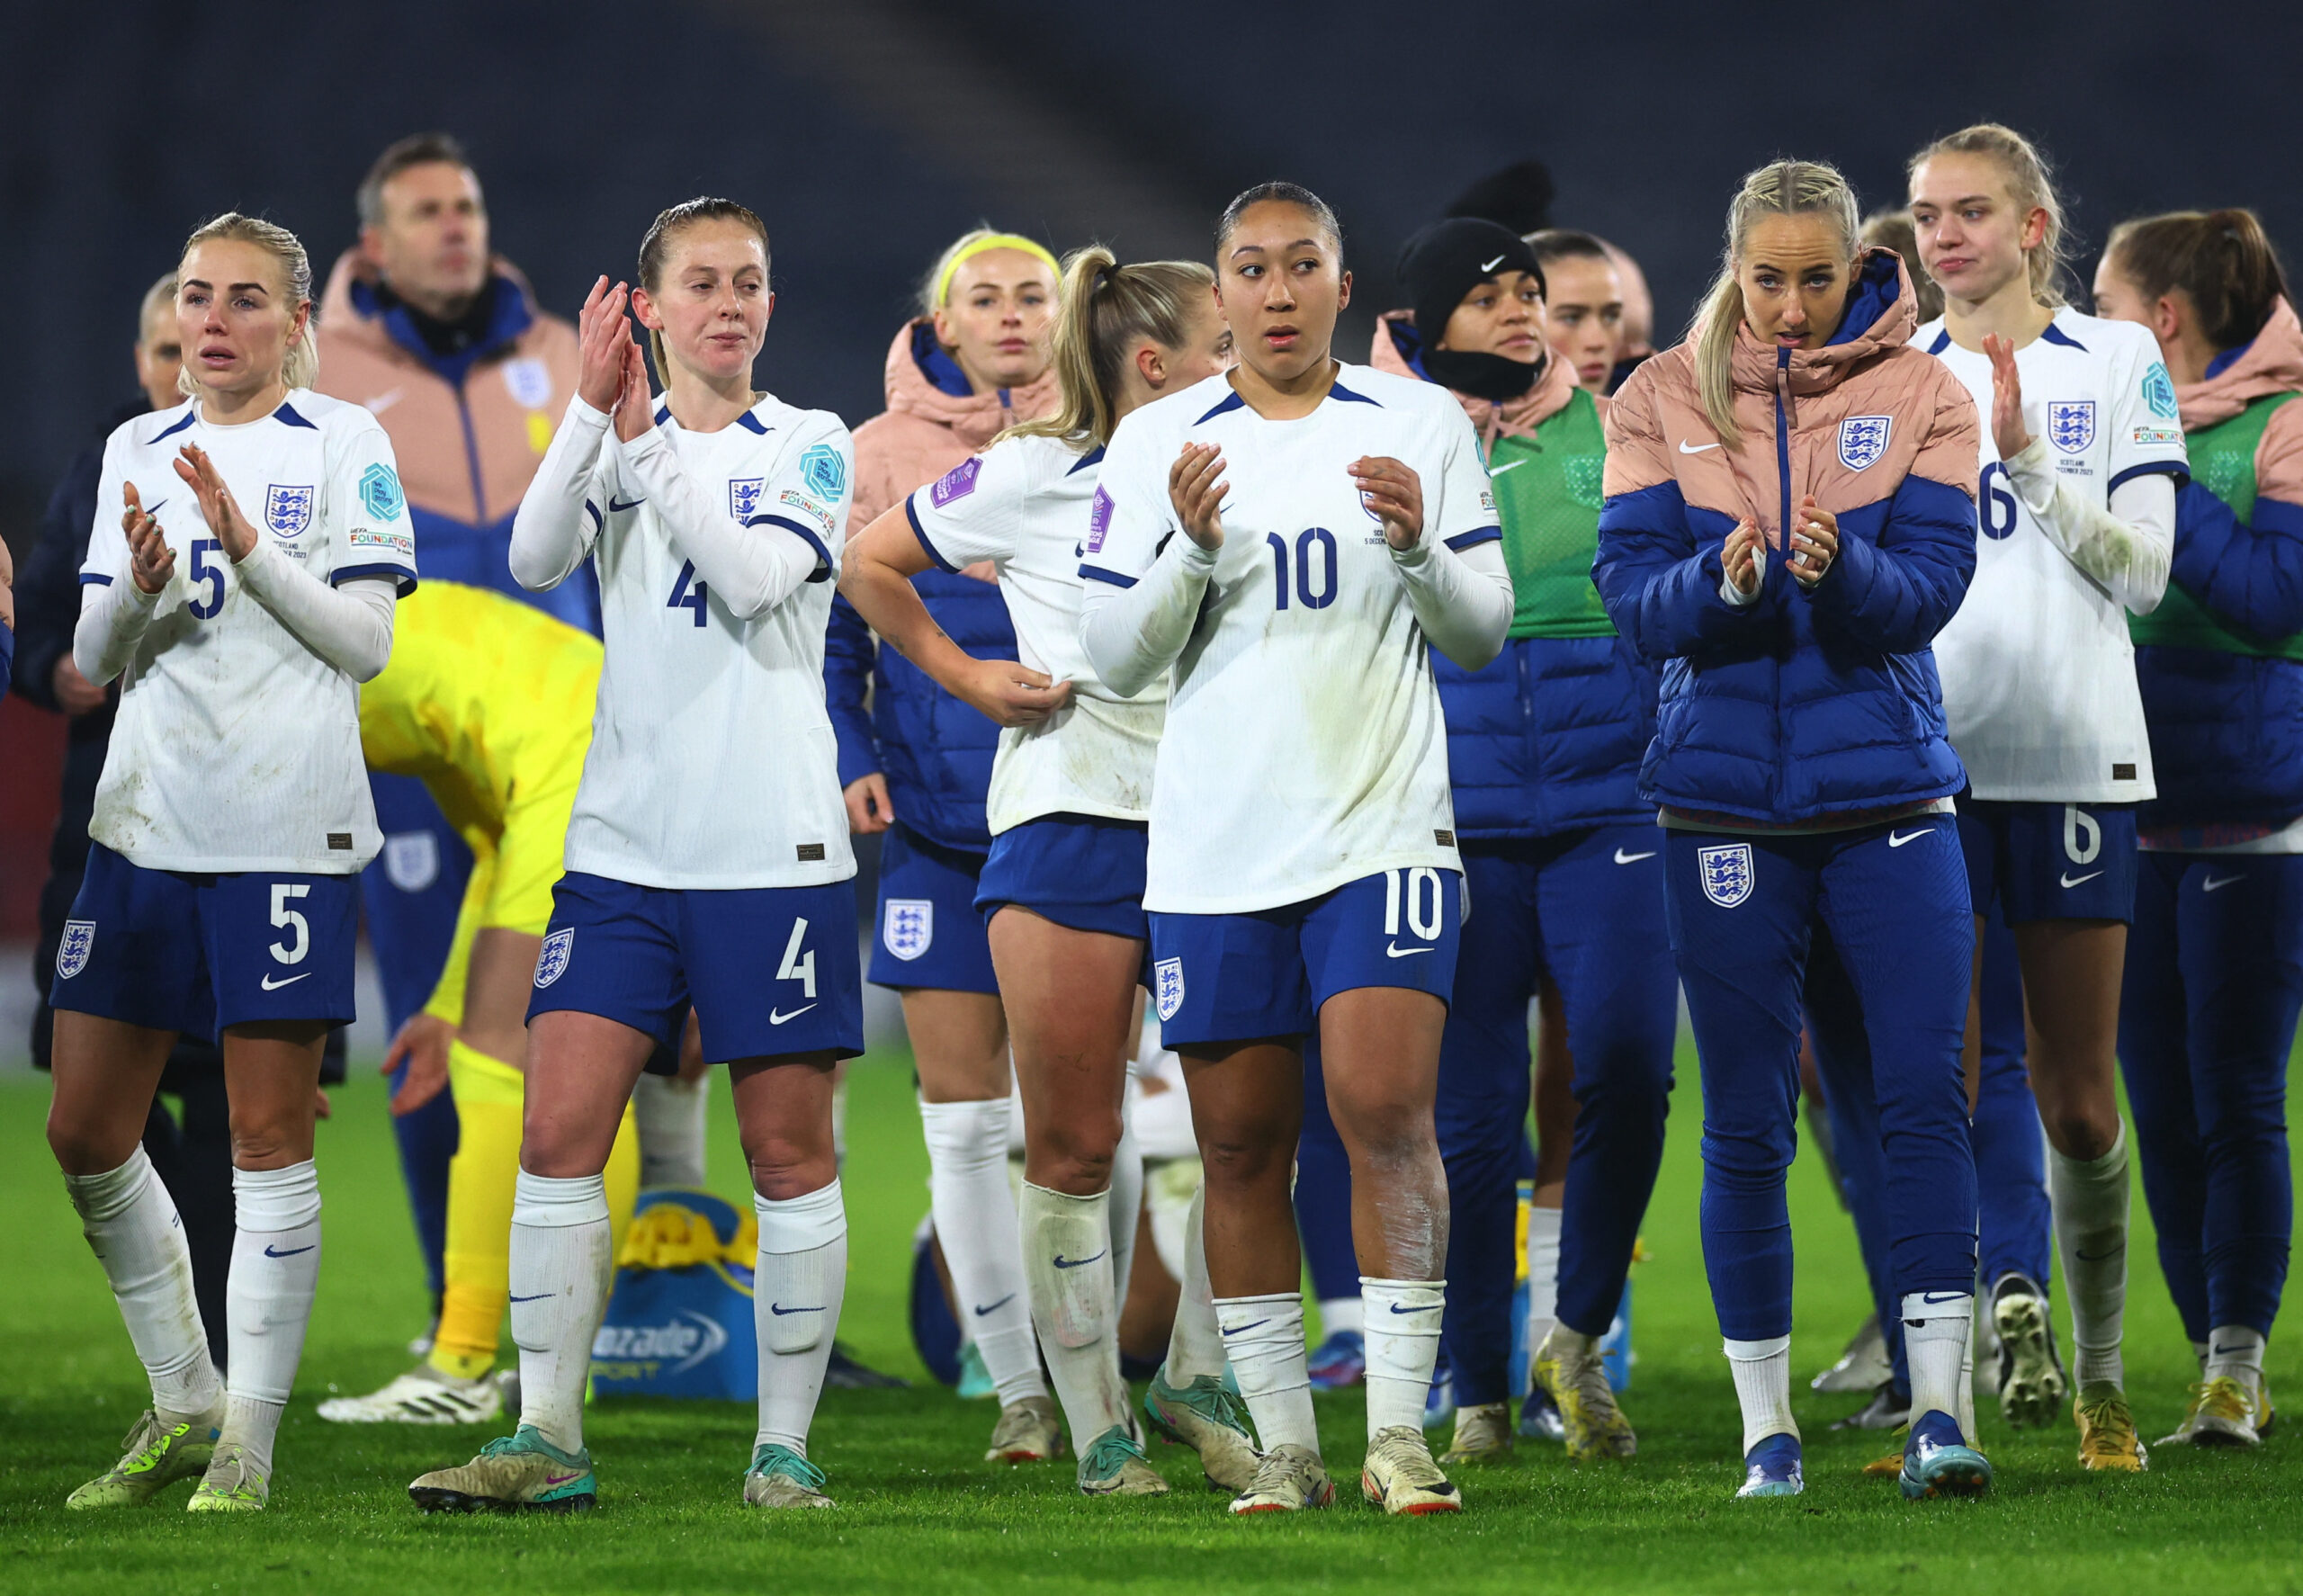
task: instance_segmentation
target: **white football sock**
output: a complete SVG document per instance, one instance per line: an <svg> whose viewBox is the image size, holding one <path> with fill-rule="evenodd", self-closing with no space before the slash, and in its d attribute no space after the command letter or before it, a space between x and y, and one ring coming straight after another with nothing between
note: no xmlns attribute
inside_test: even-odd
<svg viewBox="0 0 2303 1596"><path fill-rule="evenodd" d="M1526 1247L1528 1294L1526 1321L1526 1340L1532 1387L1534 1358L1556 1323L1557 1283L1564 1209L1534 1206L1529 1208Z"/></svg>
<svg viewBox="0 0 2303 1596"><path fill-rule="evenodd" d="M1203 1231L1204 1188L1195 1192L1189 1207L1185 1235L1185 1268L1163 1374L1169 1385L1179 1387L1204 1375L1221 1378L1227 1367L1225 1346L1214 1305L1206 1266Z"/></svg>
<svg viewBox="0 0 2303 1596"><path fill-rule="evenodd" d="M222 1403L222 1385L212 1363L194 1292L191 1261L178 1212L140 1143L122 1165L97 1175L64 1177L88 1243L103 1269L137 1353L150 1380L155 1408L166 1424L203 1418L214 1422Z"/></svg>
<svg viewBox="0 0 2303 1596"><path fill-rule="evenodd" d="M1005 1406L1031 1396L1045 1396L1027 1299L1016 1206L1007 1171L1011 1107L1005 1098L919 1105L930 1164L930 1192L936 1233L952 1280L959 1316Z"/></svg>
<svg viewBox="0 0 2303 1596"><path fill-rule="evenodd" d="M1725 1340L1723 1348L1729 1361L1743 1422L1743 1451L1746 1457L1761 1441L1774 1434L1788 1434L1797 1439L1800 1433L1790 1410L1789 1336L1757 1340Z"/></svg>
<svg viewBox="0 0 2303 1596"><path fill-rule="evenodd" d="M2049 1148L2049 1186L2066 1298L2072 1313L2074 1355L2074 1377L2080 1385L2103 1379L2124 1385L2120 1346L2128 1272L2129 1194L2128 1139L2122 1120L2111 1148L2096 1160L2081 1161Z"/></svg>
<svg viewBox="0 0 2303 1596"><path fill-rule="evenodd" d="M279 1170L233 1170L237 1232L227 1285L228 1409L219 1444L241 1444L256 1473L270 1479L276 1428L293 1385L316 1291L320 1258L320 1197L315 1164L309 1160Z"/></svg>
<svg viewBox="0 0 2303 1596"><path fill-rule="evenodd" d="M776 1201L754 1196L760 1242L754 1280L755 1314L758 1348L758 1423L755 1445L779 1444L806 1457L808 1433L829 1360L844 1296L848 1246L842 1187L837 1178L825 1188L796 1198Z"/></svg>
<svg viewBox="0 0 2303 1596"><path fill-rule="evenodd" d="M1911 1417L1915 1421L1930 1412L1940 1412L1961 1426L1963 1439L1971 1445L1976 1438L1967 1429L1962 1395L1963 1370L1969 1367L1975 1297L1971 1295L1912 1292L1902 1296L1900 1311L1912 1388Z"/></svg>
<svg viewBox="0 0 2303 1596"><path fill-rule="evenodd" d="M1143 1198L1144 1175L1139 1144L1133 1130L1132 1115L1136 1091L1132 1076L1127 1081L1124 1102L1123 1134L1116 1150L1109 1190L1109 1217L1115 1289L1115 1325L1126 1303Z"/></svg>
<svg viewBox="0 0 2303 1596"><path fill-rule="evenodd" d="M559 1179L536 1176L523 1169L517 1173L508 1269L511 1331L520 1352L521 1424L533 1427L550 1445L571 1455L581 1450L583 1401L591 1357L613 1273L611 1225L604 1175Z"/></svg>
<svg viewBox="0 0 2303 1596"><path fill-rule="evenodd" d="M1355 1296L1321 1299L1317 1305L1322 1340L1344 1332L1364 1335L1365 1321L1361 1298Z"/></svg>
<svg viewBox="0 0 2303 1596"><path fill-rule="evenodd" d="M1438 1352L1446 1281L1390 1280L1362 1276L1360 1289L1365 1327L1367 1432L1371 1439L1382 1430L1403 1425L1420 1429Z"/></svg>
<svg viewBox="0 0 2303 1596"><path fill-rule="evenodd" d="M1318 1456L1320 1448L1306 1367L1302 1293L1289 1293L1214 1300L1225 1350L1265 1452L1286 1443L1303 1447Z"/></svg>
<svg viewBox="0 0 2303 1596"><path fill-rule="evenodd" d="M643 1071L635 1086L632 1102L641 1155L640 1184L643 1188L668 1186L701 1188L707 1179L708 1076L691 1081Z"/></svg>
<svg viewBox="0 0 2303 1596"><path fill-rule="evenodd" d="M2252 1328L2236 1324L2215 1327L2209 1340L2209 1352L2201 1372L2204 1379L2229 1376L2239 1379L2252 1393L2261 1393L2265 1336Z"/></svg>
<svg viewBox="0 0 2303 1596"><path fill-rule="evenodd" d="M1108 1429L1128 1427L1128 1391L1118 1372L1117 1296L1112 1269L1113 1242L1109 1228L1110 1192L1075 1197L1026 1181L1021 1198L1022 1251L1027 1276L1033 1320L1075 1451L1083 1451Z"/></svg>

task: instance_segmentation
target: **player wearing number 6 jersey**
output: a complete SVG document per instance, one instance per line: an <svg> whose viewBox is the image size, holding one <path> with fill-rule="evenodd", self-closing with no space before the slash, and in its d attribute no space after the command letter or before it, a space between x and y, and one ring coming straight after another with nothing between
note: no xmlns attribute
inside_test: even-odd
<svg viewBox="0 0 2303 1596"><path fill-rule="evenodd" d="M1114 424L1144 402L1195 384L1227 365L1231 335L1214 311L1208 269L1187 262L1120 266L1107 250L1089 248L1069 262L1054 354L1063 401L1056 417L1019 427L875 520L851 550L842 589L879 633L944 686L1002 726L988 795L991 846L977 892L1013 1045L1026 1132L1019 1229L1031 1314L1079 1456L1078 1484L1085 1494L1158 1494L1167 1488L1133 1438L1117 1349L1118 1272L1132 1220L1114 1202L1125 1143L1121 1111L1148 929L1143 907L1146 816L1167 695L1163 679L1124 697L1098 681L1079 642L1080 541ZM1183 1387L1154 1387L1153 1421L1198 1448L1209 1477L1236 1491L1249 1484L1254 1459L1222 1383L1223 1357L1209 1304L1188 1295L1178 1309L1178 1343L1202 1348L1208 1367L1170 1360ZM933 568L958 569L990 560L1015 624L1021 660L972 658L936 625L910 579Z"/></svg>
<svg viewBox="0 0 2303 1596"><path fill-rule="evenodd" d="M296 238L271 223L226 214L193 233L181 260L175 307L188 403L124 424L108 443L73 655L91 682L122 681L119 710L90 828L93 852L58 954L51 1145L152 1383L153 1399L114 1469L73 1493L75 1509L137 1504L205 1465L192 1511L258 1511L269 1502L274 1435L297 1367L318 1276L319 1193L312 1159L315 1092L326 1031L350 1021L358 871L381 847L358 747L357 688L387 663L396 597L416 585L412 542L389 440L364 410L312 394L309 264ZM231 1102L237 1234L228 1287L229 1389L220 1391L196 1305L184 1231L139 1141L164 1063L182 1032L219 1040Z"/></svg>
<svg viewBox="0 0 2303 1596"><path fill-rule="evenodd" d="M1183 1056L1206 1165L1206 1253L1226 1346L1266 1452L1233 1511L1290 1511L1330 1501L1307 1383L1290 1175L1302 1114L1301 1038L1318 1028L1331 1112L1349 1153L1367 1331L1369 1444L1362 1490L1391 1512L1456 1511L1461 1499L1431 1458L1420 1425L1443 1309L1447 1201L1432 1120L1438 1056L1464 910L1442 718L1426 645L1474 669L1495 657L1510 621L1512 597L1479 445L1461 408L1443 389L1335 361L1331 335L1350 288L1333 213L1307 190L1274 183L1235 199L1216 230L1218 294L1241 365L1132 413L1115 433L1085 533L1082 641L1099 677L1126 695L1175 673L1153 782L1146 891L1162 1038Z"/></svg>
<svg viewBox="0 0 2303 1596"><path fill-rule="evenodd" d="M531 999L524 1121L510 1255L511 1326L521 1352L521 1425L465 1466L421 1476L409 1492L427 1510L588 1508L596 1493L581 1432L583 1390L613 1260L603 1171L625 1102L652 1053L673 1054L691 1005L709 1062L727 1062L756 1194L759 1427L742 1498L760 1506L828 1506L806 1445L845 1287L847 1229L831 1138L831 1065L862 1050L853 876L820 677L824 628L844 533L851 459L840 423L754 391L750 376L772 310L766 227L747 208L703 198L663 211L643 239L631 308L650 332L668 393L658 402L623 318L625 290L600 279L583 309L578 391L515 521L511 568L525 587L549 587L593 558L603 594L605 656L593 732Z"/></svg>

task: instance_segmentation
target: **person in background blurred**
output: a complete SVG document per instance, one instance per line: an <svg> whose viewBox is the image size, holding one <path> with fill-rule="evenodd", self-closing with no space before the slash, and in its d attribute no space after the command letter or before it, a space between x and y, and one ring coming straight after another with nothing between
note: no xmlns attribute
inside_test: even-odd
<svg viewBox="0 0 2303 1596"><path fill-rule="evenodd" d="M1624 293L1623 343L1609 390L1612 394L1638 365L1656 354L1653 345L1654 310L1653 296L1642 269L1635 259L1619 246L1602 239L1609 257L1616 268Z"/></svg>
<svg viewBox="0 0 2303 1596"><path fill-rule="evenodd" d="M380 155L356 190L359 242L337 259L323 295L318 333L322 392L364 406L384 426L395 448L427 577L503 592L596 633L597 589L588 569L551 594L524 594L510 578L507 558L511 521L573 387L578 349L571 327L541 310L522 275L492 254L485 195L460 143L446 133L420 133L394 142ZM416 778L377 774L371 784L386 847L362 883L393 1044L385 1063L394 1088L394 1126L436 1319L444 1286L448 1167L458 1136L444 1037L412 1027L440 981L472 861L469 849ZM410 1054L425 1048L417 1089L408 1088ZM429 1331L411 1349L419 1357L428 1350Z"/></svg>
<svg viewBox="0 0 2303 1596"><path fill-rule="evenodd" d="M1935 319L1943 313L1944 297L1941 289L1925 272L1915 270L1918 259L1916 237L1909 211L1902 209L1876 211L1862 223L1861 237L1866 247L1888 248L1895 253L1912 273L1913 298L1922 323Z"/></svg>
<svg viewBox="0 0 2303 1596"><path fill-rule="evenodd" d="M50 499L34 550L26 560L18 586L15 692L69 721L58 814L50 845L49 879L41 889L32 973L41 1001L34 1010L30 1049L36 1068L49 1069L54 1015L47 1004L64 927L85 872L89 848L88 828L112 730L117 691L91 685L73 662L71 645L81 602L80 571L94 521L103 451L101 442L75 458ZM181 1101L177 1115L156 1098L143 1143L184 1220L202 1318L219 1368L227 1363L224 1291L234 1233L229 1128L220 1054L205 1036L181 1036L163 1075L160 1092ZM141 394L112 415L106 433L136 416L182 403L176 382L182 365L175 311L175 279L173 272L155 282L143 297L132 358ZM331 1034L333 1079L342 1079L342 1034Z"/></svg>
<svg viewBox="0 0 2303 1596"><path fill-rule="evenodd" d="M1609 392L1624 347L1625 292L1621 276L1605 243L1589 233L1555 228L1529 235L1526 241L1538 261L1547 289L1544 300L1549 345L1568 365L1578 386L1593 394Z"/></svg>
<svg viewBox="0 0 2303 1596"><path fill-rule="evenodd" d="M976 891L990 844L985 807L999 728L894 650L878 650L867 625L844 595L834 602L826 653L827 694L852 832L883 833L875 938L867 980L900 991L919 1079L936 1234L954 1282L959 1318L1003 1408L990 1454L1014 1463L1053 1454L1061 1434L1038 1364L1007 1159L1010 1084L1007 1027ZM1028 238L977 229L947 247L923 283L919 313L898 332L884 369L888 410L856 428L856 479L852 523L859 529L979 452L1007 426L1053 413L1061 397L1050 361L1060 274L1053 256ZM959 572L925 571L913 583L937 627L976 659L1016 659L1016 634L989 566Z"/></svg>
<svg viewBox="0 0 2303 1596"><path fill-rule="evenodd" d="M2167 1443L2253 1448L2273 1417L2262 1361L2288 1270L2294 1201L2285 1117L2286 1078L2303 986L2303 336L2275 250L2250 211L2155 216L2115 228L2094 280L2099 314L2149 327L2172 378L2193 478L2178 497L2171 586L2156 611L2131 622L2138 682L2161 775L2160 793L2139 817L2143 865L2121 999L2119 1050L2163 1270L2202 1367L2184 1422Z"/></svg>

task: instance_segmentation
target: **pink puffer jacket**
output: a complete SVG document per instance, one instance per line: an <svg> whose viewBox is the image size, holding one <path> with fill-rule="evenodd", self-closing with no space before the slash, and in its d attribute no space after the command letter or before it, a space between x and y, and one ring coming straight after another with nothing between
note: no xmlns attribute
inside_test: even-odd
<svg viewBox="0 0 2303 1596"><path fill-rule="evenodd" d="M854 430L856 484L850 526L857 532L916 489L938 478L987 445L1004 427L1053 412L1060 401L1060 387L1053 368L1030 385L980 394L954 395L937 388L921 368L918 346L933 339L925 318L906 323L893 340L885 364L886 410Z"/></svg>

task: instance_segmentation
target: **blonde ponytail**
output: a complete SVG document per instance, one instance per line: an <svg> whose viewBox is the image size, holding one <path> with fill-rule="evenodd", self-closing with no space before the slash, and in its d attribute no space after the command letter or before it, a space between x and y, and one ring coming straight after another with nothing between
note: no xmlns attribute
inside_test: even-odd
<svg viewBox="0 0 2303 1596"><path fill-rule="evenodd" d="M219 239L251 243L272 256L281 270L282 297L290 300L291 316L300 306L306 311L302 328L292 333L283 358L282 381L289 390L311 388L318 379L318 366L311 296L312 274L307 253L295 234L268 220L228 211L194 229L179 254L179 277L182 261L200 244ZM188 360L178 374L178 390L187 397L197 397L199 390Z"/></svg>
<svg viewBox="0 0 2303 1596"><path fill-rule="evenodd" d="M1994 161L2007 180L2010 199L2022 213L2038 208L2046 213L2046 224L2039 244L2026 250L2026 270L2033 299L2040 305L2057 308L2067 302L2061 284L2066 258L2066 218L2053 184L2051 169L2042 153L2023 135L2003 124L1981 122L1938 139L1913 156L1907 165L1907 176L1915 175L1921 166L1940 154L1982 155Z"/></svg>
<svg viewBox="0 0 2303 1596"><path fill-rule="evenodd" d="M1053 366L1058 377L1062 400L1053 415L1014 426L1005 435L1053 437L1093 447L1107 444L1116 423L1117 408L1132 349L1146 338L1168 350L1179 350L1191 332L1193 306L1206 303L1214 281L1212 270L1200 263L1167 261L1121 265L1108 248L1093 246L1072 252L1063 263L1059 316L1053 336Z"/></svg>
<svg viewBox="0 0 2303 1596"><path fill-rule="evenodd" d="M1700 399L1716 436L1732 453L1743 446L1733 410L1733 350L1745 315L1743 293L1735 273L1752 224L1765 216L1821 214L1833 221L1850 262L1859 254L1859 213L1852 189L1840 171L1827 164L1784 159L1748 174L1729 209L1721 270L1689 327Z"/></svg>

